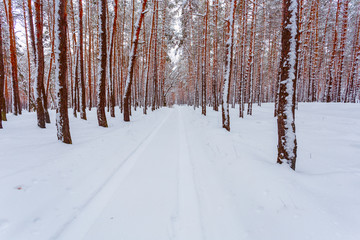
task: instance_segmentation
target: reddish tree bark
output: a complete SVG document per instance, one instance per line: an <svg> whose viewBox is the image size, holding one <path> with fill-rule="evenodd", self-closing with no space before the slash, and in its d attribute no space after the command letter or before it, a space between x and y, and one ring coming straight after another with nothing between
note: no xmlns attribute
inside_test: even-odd
<svg viewBox="0 0 360 240"><path fill-rule="evenodd" d="M16 45L14 28L14 24L12 10L12 5L11 0L9 0L8 3L8 19L9 23L10 43L10 55L12 71L12 78L13 98L13 110L14 115L22 114L21 113L22 111L21 106L19 90L18 83L18 68L16 50Z"/></svg>
<svg viewBox="0 0 360 240"><path fill-rule="evenodd" d="M2 36L2 19L0 15L0 129L2 129L2 117L4 112L6 115L6 110L4 107L6 106L2 103L5 102L4 95L4 82L5 76L4 65L3 56L3 52L2 41L3 43Z"/></svg>
<svg viewBox="0 0 360 240"><path fill-rule="evenodd" d="M68 115L68 102L67 79L67 17L66 8L67 0L57 0L55 6L55 22L56 36L55 36L58 40L55 47L56 59L55 63L56 67L55 79L57 87L57 111L56 109L57 115L56 123L57 127L57 133L58 139L67 144L71 144L72 142L70 132L69 122Z"/></svg>
<svg viewBox="0 0 360 240"><path fill-rule="evenodd" d="M133 37L131 50L129 58L129 64L126 83L125 89L124 100L124 121L130 121L130 115L131 91L131 87L133 79L133 75L136 58L137 49L138 45L141 28L145 13L146 3L147 5L147 0L143 0L141 12L137 23L134 37Z"/></svg>
<svg viewBox="0 0 360 240"><path fill-rule="evenodd" d="M98 88L98 96L97 109L98 125L104 127L108 127L105 111L106 99L106 82L107 60L107 37L106 12L106 8L107 0L100 0L99 3L99 59L100 63L99 64L98 75L99 73L97 86Z"/></svg>

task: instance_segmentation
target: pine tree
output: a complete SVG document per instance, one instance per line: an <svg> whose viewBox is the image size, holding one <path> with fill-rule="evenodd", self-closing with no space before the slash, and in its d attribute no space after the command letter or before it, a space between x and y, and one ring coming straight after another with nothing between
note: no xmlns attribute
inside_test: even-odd
<svg viewBox="0 0 360 240"><path fill-rule="evenodd" d="M10 54L12 78L13 101L13 110L14 115L16 115L21 114L22 110L21 106L19 90L18 81L18 67L16 50L15 29L13 16L12 9L12 0L8 0L8 10L7 12L9 29L10 37ZM5 2L4 0L5 8L6 6Z"/></svg>
<svg viewBox="0 0 360 240"><path fill-rule="evenodd" d="M84 53L83 32L83 13L82 0L79 0L79 42L78 40L79 48L79 60L80 90L80 118L85 120L87 119L86 114L86 101L85 96L86 92L85 83L85 75L84 70L85 72L84 65Z"/></svg>
<svg viewBox="0 0 360 240"><path fill-rule="evenodd" d="M106 8L107 0L100 0L98 4L99 4L99 36L98 40L99 44L99 55L98 60L99 58L98 73L98 80L97 84L98 90L97 95L98 93L97 109L98 125L104 127L108 127L105 113L106 95L106 82L107 60L107 33Z"/></svg>
<svg viewBox="0 0 360 240"><path fill-rule="evenodd" d="M3 113L6 113L6 111L3 107L4 105L2 104L4 100L5 102L4 95L4 83L5 73L4 69L3 52L3 48L2 29L2 18L0 14L0 129L2 129L3 128L2 123L2 117Z"/></svg>
<svg viewBox="0 0 360 240"><path fill-rule="evenodd" d="M35 0L35 19L36 39L36 43L37 63L36 61L37 68L36 85L35 83L36 90L34 91L35 95L35 99L37 116L37 125L41 128L45 128L45 115L44 111L43 100L44 96L43 96L44 72L44 60L43 37L43 13L42 8L43 5L42 0Z"/></svg>
<svg viewBox="0 0 360 240"><path fill-rule="evenodd" d="M234 31L234 25L237 0L232 0L231 2L230 15L227 21L228 27L227 25L227 29L228 39L226 43L225 62L224 70L225 69L223 84L222 108L222 122L223 128L224 128L228 131L230 131L230 126L229 103L229 97L231 77L232 71L233 53Z"/></svg>
<svg viewBox="0 0 360 240"><path fill-rule="evenodd" d="M72 142L70 132L69 122L68 115L68 102L67 79L67 17L66 8L67 0L56 0L55 5L55 31L57 40L55 43L55 78L57 103L56 116L57 133L58 139L67 144L71 144Z"/></svg>
<svg viewBox="0 0 360 240"><path fill-rule="evenodd" d="M298 35L298 0L283 0L282 39L282 44L280 66L279 99L277 120L278 126L278 151L277 162L280 164L285 163L289 164L292 169L295 170L296 159L297 155L297 143L295 131L295 102L297 75Z"/></svg>
<svg viewBox="0 0 360 240"><path fill-rule="evenodd" d="M129 63L127 76L126 81L124 97L124 121L130 121L131 96L131 87L133 80L134 67L135 65L137 51L139 39L141 28L145 13L146 3L147 5L147 0L143 0L142 7L140 14L140 15L135 26L135 32L132 41L131 49L129 57Z"/></svg>

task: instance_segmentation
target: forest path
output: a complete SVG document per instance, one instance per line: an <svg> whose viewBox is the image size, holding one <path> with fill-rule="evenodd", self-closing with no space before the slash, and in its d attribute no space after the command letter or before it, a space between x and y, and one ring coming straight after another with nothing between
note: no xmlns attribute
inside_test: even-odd
<svg viewBox="0 0 360 240"><path fill-rule="evenodd" d="M76 239L102 239L105 235L107 240L116 239L155 239L159 240L166 239L175 239L198 240L203 239L197 189L195 182L193 168L189 152L183 117L180 108L172 110L165 120L161 123L131 156L128 161L115 177L118 181L115 192L107 191L101 193L79 215L77 219L67 227L59 239L67 239L76 237ZM112 180L111 184L117 184Z"/></svg>

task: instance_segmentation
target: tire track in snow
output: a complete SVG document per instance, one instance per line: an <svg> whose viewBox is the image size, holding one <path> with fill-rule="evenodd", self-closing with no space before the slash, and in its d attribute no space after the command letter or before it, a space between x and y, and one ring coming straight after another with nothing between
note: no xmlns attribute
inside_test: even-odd
<svg viewBox="0 0 360 240"><path fill-rule="evenodd" d="M173 111L171 111L160 124L149 133L127 157L120 163L103 183L98 187L84 204L80 206L77 213L57 231L51 239L63 240L72 239L83 239L96 219L101 213L108 203L118 187L130 172L141 154L152 141L162 127L173 113Z"/></svg>
<svg viewBox="0 0 360 240"><path fill-rule="evenodd" d="M175 228L174 238L180 240L199 240L204 239L204 235L201 217L200 205L199 201L197 185L196 185L194 168L192 162L189 151L189 147L186 134L181 112L178 108L178 125L180 154L179 154L178 195L178 202L177 217L173 220Z"/></svg>

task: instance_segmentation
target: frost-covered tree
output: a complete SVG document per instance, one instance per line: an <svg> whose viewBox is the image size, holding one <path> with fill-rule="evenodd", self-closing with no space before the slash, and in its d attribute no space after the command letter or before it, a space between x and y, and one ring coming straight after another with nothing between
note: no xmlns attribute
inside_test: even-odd
<svg viewBox="0 0 360 240"><path fill-rule="evenodd" d="M65 143L70 144L72 143L70 132L69 122L68 115L68 101L67 78L67 19L66 8L67 0L56 0L55 3L55 45L55 72L56 94L57 102L56 117L57 133L58 139Z"/></svg>
<svg viewBox="0 0 360 240"><path fill-rule="evenodd" d="M140 11L138 19L135 25L135 31L133 36L129 58L128 72L127 74L125 86L124 101L124 121L130 121L131 95L131 88L133 81L133 76L135 63L139 40L142 23L145 15L147 0L143 0L142 5L142 7Z"/></svg>
<svg viewBox="0 0 360 240"><path fill-rule="evenodd" d="M279 94L278 113L277 117L278 129L278 151L277 162L281 164L284 163L289 164L292 169L295 170L296 159L297 155L297 143L295 129L295 102L297 73L298 37L298 0L283 0L282 38L281 42L282 46L281 50L280 71Z"/></svg>
<svg viewBox="0 0 360 240"><path fill-rule="evenodd" d="M226 48L225 56L224 75L223 85L222 106L222 122L223 128L230 132L230 125L229 104L230 97L229 96L230 88L231 84L230 84L232 72L233 54L234 33L235 21L235 15L237 2L236 0L232 0L230 4L230 14L227 20L227 33L228 37L225 48Z"/></svg>

